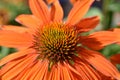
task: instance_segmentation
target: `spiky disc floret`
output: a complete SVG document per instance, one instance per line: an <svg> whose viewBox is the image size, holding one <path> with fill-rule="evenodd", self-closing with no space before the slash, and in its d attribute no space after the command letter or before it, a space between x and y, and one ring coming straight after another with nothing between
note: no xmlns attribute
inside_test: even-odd
<svg viewBox="0 0 120 80"><path fill-rule="evenodd" d="M43 30L38 30L36 35L35 36L34 47L38 52L38 53L42 55L39 57L43 59L46 58L51 62L55 63L61 61L59 62L64 61L68 61L72 60L72 58L76 55L75 50L77 44L77 40L78 34L77 36L77 31L76 31L73 29L72 29L69 27L63 24L61 24L55 23L57 24L52 24L44 26L42 29Z"/></svg>

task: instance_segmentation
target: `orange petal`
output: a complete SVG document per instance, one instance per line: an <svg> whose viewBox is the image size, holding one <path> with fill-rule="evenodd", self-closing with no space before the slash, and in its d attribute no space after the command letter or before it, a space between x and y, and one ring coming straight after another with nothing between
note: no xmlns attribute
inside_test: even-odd
<svg viewBox="0 0 120 80"><path fill-rule="evenodd" d="M47 3L50 4L54 2L55 1L57 0L46 0Z"/></svg>
<svg viewBox="0 0 120 80"><path fill-rule="evenodd" d="M100 76L99 75L96 70L93 69L86 61L82 60L79 58L78 57L75 61L75 62L74 66L77 71L79 72L82 79L83 80L88 80L86 79L93 80L101 80ZM84 77L83 78L83 76L84 76Z"/></svg>
<svg viewBox="0 0 120 80"><path fill-rule="evenodd" d="M26 59L17 65L13 68L11 69L1 77L3 78L1 79L6 80L11 80L21 72L28 66L32 63L33 63L33 62L37 57L39 55L35 54L30 54L32 55L28 55L27 59Z"/></svg>
<svg viewBox="0 0 120 80"><path fill-rule="evenodd" d="M13 67L20 63L23 59L17 59L19 60L11 61L5 65L3 65L5 66L1 68L0 75L1 76L7 72L9 72L7 71L13 68ZM0 63L1 63L1 62L0 61Z"/></svg>
<svg viewBox="0 0 120 80"><path fill-rule="evenodd" d="M118 37L116 39L118 44L120 44L120 34L119 36L120 32L120 29L119 28L115 28L111 30L116 34L114 35Z"/></svg>
<svg viewBox="0 0 120 80"><path fill-rule="evenodd" d="M67 23L71 25L74 25L80 21L81 19L86 13L90 7L91 3L92 4L94 0L78 0L74 5L68 16Z"/></svg>
<svg viewBox="0 0 120 80"><path fill-rule="evenodd" d="M38 73L38 72L41 68L39 67L42 65L40 60L37 60L32 63L30 64L32 64L31 68L27 69L29 68L25 68L24 71L23 71L14 79L17 80L34 80L34 79Z"/></svg>
<svg viewBox="0 0 120 80"><path fill-rule="evenodd" d="M41 67L43 64L41 60L39 60L37 65L37 62L33 68L32 66L31 72L30 70L31 74L28 78L30 80L36 80L33 78L37 77L35 76L39 74L38 73L41 69Z"/></svg>
<svg viewBox="0 0 120 80"><path fill-rule="evenodd" d="M100 32L95 32L92 34L88 36L78 38L80 39L80 43L81 43L89 48L93 49L94 50L99 50L103 48L103 47L117 42L116 37L114 33L110 31L98 31Z"/></svg>
<svg viewBox="0 0 120 80"><path fill-rule="evenodd" d="M49 78L46 80L60 80L60 71L58 70L58 66L54 65L51 70L50 73Z"/></svg>
<svg viewBox="0 0 120 80"><path fill-rule="evenodd" d="M24 33L25 32L29 32L29 29L21 26L17 26L9 25L4 25L3 27L2 25L2 30L8 30L17 32Z"/></svg>
<svg viewBox="0 0 120 80"><path fill-rule="evenodd" d="M7 63L8 62L18 58L26 55L32 53L36 52L35 51L34 49L25 49L27 50L20 51L9 55L5 57L1 60L0 61L0 66L1 66Z"/></svg>
<svg viewBox="0 0 120 80"><path fill-rule="evenodd" d="M29 28L36 30L36 28L37 28L44 23L41 22L43 21L38 19L33 15L26 15L22 14L24 15L19 15L16 19L16 21L20 23Z"/></svg>
<svg viewBox="0 0 120 80"><path fill-rule="evenodd" d="M101 55L101 53L94 51L81 48L79 48L79 55L90 64L96 69L102 73L103 74L109 77L113 77L114 78L118 77L119 72L118 71L115 67L114 65L113 65L106 59Z"/></svg>
<svg viewBox="0 0 120 80"><path fill-rule="evenodd" d="M48 72L48 62L49 61L45 60L43 61L42 62L42 63L39 68L40 68L40 69L35 78L33 79L36 80L43 80L46 73L47 70Z"/></svg>
<svg viewBox="0 0 120 80"><path fill-rule="evenodd" d="M76 25L76 29L81 33L82 32L86 32L91 30L97 26L99 22L99 17L97 16L92 17L83 19L77 24Z"/></svg>
<svg viewBox="0 0 120 80"><path fill-rule="evenodd" d="M62 21L63 17L63 11L61 6L58 0L56 0L53 4L51 8L51 20L59 22L60 21Z"/></svg>
<svg viewBox="0 0 120 80"><path fill-rule="evenodd" d="M120 54L116 54L112 56L111 55L110 59L113 64L120 64Z"/></svg>
<svg viewBox="0 0 120 80"><path fill-rule="evenodd" d="M82 79L83 76L81 76L81 72L80 74L77 69L76 70L75 65L72 66L68 63L64 62L64 63L67 69L68 67L69 71L69 74L71 78L71 80L77 80L75 79L79 80L83 80ZM74 66L74 67L73 68L73 66Z"/></svg>
<svg viewBox="0 0 120 80"><path fill-rule="evenodd" d="M21 48L28 47L32 45L32 40L33 40L31 35L26 33L18 33L13 31L5 30L0 30L0 45L3 46L11 47L16 48ZM18 30L18 32L19 32L19 31Z"/></svg>
<svg viewBox="0 0 120 80"><path fill-rule="evenodd" d="M37 17L39 17L37 18L43 21L43 23L47 23L50 22L50 13L47 6L44 2L43 0L29 0L30 8L34 16L35 15Z"/></svg>
<svg viewBox="0 0 120 80"><path fill-rule="evenodd" d="M17 76L16 80L30 80L30 77L33 76L32 74L36 72L37 71L35 71L31 73L31 69L35 68L33 69L37 70L39 68L36 68L39 67L37 62L39 62L37 60L33 62L29 65ZM37 63L37 66L38 67L33 67L36 66ZM29 79L28 77L29 75ZM30 74L31 74L32 75L30 75Z"/></svg>
<svg viewBox="0 0 120 80"><path fill-rule="evenodd" d="M61 80L71 80L71 78L69 74L70 69L69 71L66 66L67 65L61 64L59 65L61 70L60 71L61 76Z"/></svg>

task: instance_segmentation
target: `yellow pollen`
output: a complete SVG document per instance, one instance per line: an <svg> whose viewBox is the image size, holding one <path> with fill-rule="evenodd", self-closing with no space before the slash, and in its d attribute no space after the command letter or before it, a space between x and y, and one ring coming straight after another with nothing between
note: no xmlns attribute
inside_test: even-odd
<svg viewBox="0 0 120 80"><path fill-rule="evenodd" d="M73 59L71 58L75 56L75 50L77 43L77 32L67 26L63 24L61 24L55 23L57 24L52 24L44 26L43 26L42 30L37 31L36 35L35 36L34 48L36 49L41 56L39 57L43 59L46 58L51 62L55 63L61 61L59 62L64 61L68 61Z"/></svg>

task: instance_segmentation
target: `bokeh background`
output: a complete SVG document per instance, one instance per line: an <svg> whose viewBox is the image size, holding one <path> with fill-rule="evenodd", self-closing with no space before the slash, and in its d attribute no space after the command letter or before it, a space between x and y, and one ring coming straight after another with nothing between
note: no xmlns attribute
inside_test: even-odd
<svg viewBox="0 0 120 80"><path fill-rule="evenodd" d="M120 28L120 0L96 0L93 4L88 12L85 17L96 16L97 14L100 18L100 22L98 26L93 30L84 34L85 35L87 35L93 32L103 30L108 30L112 28ZM0 27L2 27L2 25L21 25L15 21L15 19L18 15L23 14L31 14L29 7L28 0L0 0ZM107 46L103 49L99 51L105 56L105 57L109 59L109 57L115 54L119 54L120 52L120 45L113 44L111 45ZM69 12L72 7L72 4L68 1L70 0L59 0L64 11L64 19L66 19ZM4 47L2 46L0 46L0 59L1 59L6 56L18 50L16 50L16 49ZM118 64L118 67L120 70L119 66Z"/></svg>

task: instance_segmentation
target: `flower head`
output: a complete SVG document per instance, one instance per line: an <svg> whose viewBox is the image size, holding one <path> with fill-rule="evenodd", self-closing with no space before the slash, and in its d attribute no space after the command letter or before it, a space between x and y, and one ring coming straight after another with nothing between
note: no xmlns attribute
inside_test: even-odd
<svg viewBox="0 0 120 80"><path fill-rule="evenodd" d="M92 29L99 23L99 19L97 16L83 19L82 18L88 10L90 6L94 0L78 0L74 5L68 16L68 18L64 23L62 20L63 16L63 12L58 0L55 0L52 4L50 10L49 10L47 6L44 2L43 0L29 0L30 8L33 14L31 15L21 15L16 18L17 21L27 27L7 26L3 26L2 30L0 32L0 45L4 46L17 48L19 51L8 56L4 58L0 61L0 66L2 66L1 70L0 71L0 75L2 80L18 80L22 79L27 80L29 79L34 80L89 80L103 80L103 78L100 74L104 75L102 76L110 77L114 79L119 79L118 74L119 76L117 69L98 52L95 50L99 50L101 49L105 46L116 42L114 38L114 33L113 35L111 31L106 31L96 32L90 35L86 36L82 36L81 34L82 32L86 32Z"/></svg>

